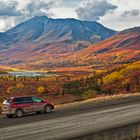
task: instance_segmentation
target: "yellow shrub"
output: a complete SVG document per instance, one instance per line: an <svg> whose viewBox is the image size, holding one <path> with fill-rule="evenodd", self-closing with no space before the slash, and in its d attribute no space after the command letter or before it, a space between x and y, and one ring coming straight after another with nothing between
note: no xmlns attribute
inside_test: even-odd
<svg viewBox="0 0 140 140"><path fill-rule="evenodd" d="M86 91L82 96L82 99L86 100L91 98L95 98L97 94L98 93L94 90L95 91L91 90Z"/></svg>
<svg viewBox="0 0 140 140"><path fill-rule="evenodd" d="M37 88L37 92L40 94L46 93L45 92L45 87L41 86Z"/></svg>
<svg viewBox="0 0 140 140"><path fill-rule="evenodd" d="M114 82L115 81L121 80L123 77L124 76L120 73L118 72L114 72L110 74L109 74L103 78L103 81L105 84Z"/></svg>

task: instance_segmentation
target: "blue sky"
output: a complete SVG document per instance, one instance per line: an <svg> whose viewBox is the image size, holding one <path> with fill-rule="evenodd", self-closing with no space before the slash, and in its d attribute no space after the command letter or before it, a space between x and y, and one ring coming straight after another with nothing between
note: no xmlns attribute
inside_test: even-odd
<svg viewBox="0 0 140 140"><path fill-rule="evenodd" d="M140 0L0 0L0 31L4 31L10 28L11 28L21 22L38 15L45 15L51 18L74 18L82 20L85 20L96 21L100 23L109 28L111 28L117 30L121 30L132 27L136 26L140 26Z"/></svg>

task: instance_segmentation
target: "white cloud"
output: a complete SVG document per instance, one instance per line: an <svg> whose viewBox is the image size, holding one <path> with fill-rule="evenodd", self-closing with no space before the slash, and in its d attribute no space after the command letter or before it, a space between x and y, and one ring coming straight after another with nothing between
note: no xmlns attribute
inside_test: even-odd
<svg viewBox="0 0 140 140"><path fill-rule="evenodd" d="M124 12L121 16L124 18L126 18L130 16L138 16L140 13L140 11L137 9L133 9L129 11L127 10L128 11L124 11Z"/></svg>
<svg viewBox="0 0 140 140"><path fill-rule="evenodd" d="M40 0L36 1L34 0L30 0L30 2L26 4L22 12L23 12L23 15L27 15L25 16L32 17L38 15L44 15L44 14L48 16L51 15L53 15L53 13L51 13L50 9L54 6L55 2L53 1L48 1Z"/></svg>
<svg viewBox="0 0 140 140"><path fill-rule="evenodd" d="M84 5L76 9L77 14L80 19L85 20L92 20L96 21L100 19L100 18L104 16L108 13L111 12L117 8L117 6L112 4L106 0L92 0L85 2L82 4Z"/></svg>
<svg viewBox="0 0 140 140"><path fill-rule="evenodd" d="M140 1L136 0L111 0L109 1L113 3L111 4L114 4L118 6L118 7L113 13L109 13L107 14L98 21L102 24L103 24L103 25L116 30L124 30L122 29L130 28L136 26L140 26L140 14L135 14L135 17L133 12L133 15L132 12L135 8L136 11L139 11L140 7ZM126 17L122 16L126 11L128 12Z"/></svg>
<svg viewBox="0 0 140 140"><path fill-rule="evenodd" d="M9 1L3 2L5 1L0 1L0 16L20 16L21 14L22 13L18 10L17 9L18 2L13 0L14 1Z"/></svg>
<svg viewBox="0 0 140 140"><path fill-rule="evenodd" d="M50 17L57 18L78 18L88 20L96 20L105 26L106 26L113 29L120 30L131 27L136 26L140 26L140 16L139 12L140 6L140 0L0 0L0 31L4 31L16 25L17 24L30 18L37 15L46 15ZM78 9L77 13L76 9Z"/></svg>
<svg viewBox="0 0 140 140"><path fill-rule="evenodd" d="M57 4L56 0L23 0L25 1L17 0L0 0L0 22L1 20L0 27L0 31L3 31L9 29L9 28L14 26L19 23L32 17L39 15L43 15L50 16L48 17L54 16L52 12L51 11L52 8L55 7L56 2ZM12 23L11 25L11 21L12 19Z"/></svg>
<svg viewBox="0 0 140 140"><path fill-rule="evenodd" d="M4 31L9 29L15 25L15 19L12 17L1 17L0 20L0 31L3 32L4 32Z"/></svg>
<svg viewBox="0 0 140 140"><path fill-rule="evenodd" d="M76 15L75 9L74 9L71 7L67 8L69 7L57 7L53 9L52 10L53 14L54 12L53 18L77 18L77 13Z"/></svg>

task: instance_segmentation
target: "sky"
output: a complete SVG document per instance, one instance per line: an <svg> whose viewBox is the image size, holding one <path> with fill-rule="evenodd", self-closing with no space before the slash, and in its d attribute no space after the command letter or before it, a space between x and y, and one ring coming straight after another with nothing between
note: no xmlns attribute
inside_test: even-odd
<svg viewBox="0 0 140 140"><path fill-rule="evenodd" d="M35 16L39 16L44 15L48 16L50 18L75 18L81 20L96 21L102 24L107 27L118 31L122 30L136 26L140 26L140 0L0 0L0 32L3 32L15 26L20 23L29 19Z"/></svg>

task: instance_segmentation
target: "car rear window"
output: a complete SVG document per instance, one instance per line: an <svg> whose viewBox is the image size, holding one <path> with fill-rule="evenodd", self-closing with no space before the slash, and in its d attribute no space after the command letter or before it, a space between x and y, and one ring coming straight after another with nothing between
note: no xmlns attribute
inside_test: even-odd
<svg viewBox="0 0 140 140"><path fill-rule="evenodd" d="M13 101L14 104L19 104L32 103L32 101L33 103L32 98L28 97L24 97L20 98L15 98Z"/></svg>

